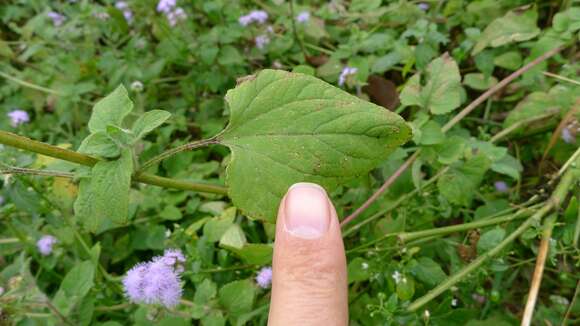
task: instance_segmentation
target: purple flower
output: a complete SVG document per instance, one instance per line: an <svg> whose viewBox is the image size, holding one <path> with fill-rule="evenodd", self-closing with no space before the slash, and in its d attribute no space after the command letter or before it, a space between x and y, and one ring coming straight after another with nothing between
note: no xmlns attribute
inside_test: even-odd
<svg viewBox="0 0 580 326"><path fill-rule="evenodd" d="M506 182L502 181L496 181L494 184L495 188L498 192L505 193L509 191L509 188Z"/></svg>
<svg viewBox="0 0 580 326"><path fill-rule="evenodd" d="M309 21L310 17L310 13L307 11L301 11L296 17L296 21L300 23L305 23Z"/></svg>
<svg viewBox="0 0 580 326"><path fill-rule="evenodd" d="M357 68L351 67L345 66L347 67L344 67L340 74L338 81L338 85L342 87L345 83L347 78L352 75L356 74L358 70Z"/></svg>
<svg viewBox="0 0 580 326"><path fill-rule="evenodd" d="M182 295L182 286L180 277L180 273L183 272L183 265L185 258L182 252L177 249L169 249L165 251L163 256L154 257L152 261L138 264L128 271L123 281L126 296L132 303L156 304L160 304L166 307L173 307L177 305Z"/></svg>
<svg viewBox="0 0 580 326"><path fill-rule="evenodd" d="M128 21L126 22L131 22L133 17L133 14L128 5L125 1L117 1L115 5L115 7L121 11L122 11L124 18Z"/></svg>
<svg viewBox="0 0 580 326"><path fill-rule="evenodd" d="M187 15L181 6L172 11L167 13L166 15L169 22L170 26L174 26L179 22L185 20L187 17Z"/></svg>
<svg viewBox="0 0 580 326"><path fill-rule="evenodd" d="M255 38L255 44L258 49L262 49L270 42L270 38L266 35L260 35L256 37Z"/></svg>
<svg viewBox="0 0 580 326"><path fill-rule="evenodd" d="M57 27L62 25L66 19L66 17L56 12L51 11L47 13L47 15L52 21L54 26Z"/></svg>
<svg viewBox="0 0 580 326"><path fill-rule="evenodd" d="M419 3L417 6L419 9L423 11L427 11L430 7L428 3Z"/></svg>
<svg viewBox="0 0 580 326"><path fill-rule="evenodd" d="M57 243L58 242L56 238L50 235L44 235L38 240L36 244L39 251L42 255L46 256L50 255L53 249L53 245Z"/></svg>
<svg viewBox="0 0 580 326"><path fill-rule="evenodd" d="M7 114L11 121L11 126L13 127L17 127L22 124L29 122L30 120L29 114L25 111L17 109L12 111Z"/></svg>
<svg viewBox="0 0 580 326"><path fill-rule="evenodd" d="M575 143L576 140L575 137L572 132L570 127L566 127L561 130L561 134L560 136L563 141L569 144Z"/></svg>
<svg viewBox="0 0 580 326"><path fill-rule="evenodd" d="M252 11L248 14L244 16L241 16L238 20L241 26L247 26L250 24L255 22L259 24L262 24L266 22L268 18L268 13L262 10L256 10Z"/></svg>
<svg viewBox="0 0 580 326"><path fill-rule="evenodd" d="M176 0L160 0L158 3L157 8L156 8L158 12L167 13L171 12L176 5Z"/></svg>
<svg viewBox="0 0 580 326"><path fill-rule="evenodd" d="M256 282L260 287L265 289L269 287L271 283L272 279L272 268L270 267L263 267L258 273L256 277L255 278Z"/></svg>

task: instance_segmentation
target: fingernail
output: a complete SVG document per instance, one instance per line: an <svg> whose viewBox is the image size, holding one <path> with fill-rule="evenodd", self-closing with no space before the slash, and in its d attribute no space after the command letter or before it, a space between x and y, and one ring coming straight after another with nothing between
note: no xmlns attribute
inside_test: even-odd
<svg viewBox="0 0 580 326"><path fill-rule="evenodd" d="M285 223L286 231L297 237L308 239L314 239L322 237L327 231L330 223L330 214L328 197L324 189L317 184L309 183L296 183L290 187L287 193L285 201Z"/></svg>

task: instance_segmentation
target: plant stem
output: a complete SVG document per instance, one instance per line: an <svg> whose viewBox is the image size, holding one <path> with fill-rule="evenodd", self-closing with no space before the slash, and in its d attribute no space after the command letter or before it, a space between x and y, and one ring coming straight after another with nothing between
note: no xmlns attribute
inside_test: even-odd
<svg viewBox="0 0 580 326"><path fill-rule="evenodd" d="M26 87L50 94L62 96L63 95L61 92L51 89L47 88L19 79L1 71L0 72L0 76L3 77L20 85Z"/></svg>
<svg viewBox="0 0 580 326"><path fill-rule="evenodd" d="M517 122L494 135L490 140L491 143L496 142L512 132L520 128L520 127L524 127L531 123L545 119L554 116L559 111L553 110L547 113L526 119Z"/></svg>
<svg viewBox="0 0 580 326"><path fill-rule="evenodd" d="M41 170L24 168L14 167L10 166L6 168L8 169L0 170L0 174L25 174L43 176L61 177L66 178L73 178L74 174L66 172L46 170Z"/></svg>
<svg viewBox="0 0 580 326"><path fill-rule="evenodd" d="M87 166L94 166L98 161L96 158L76 152L47 144L8 132L4 131L0 131L0 144L2 144L29 151L48 156ZM167 188L212 193L226 195L227 189L221 186L190 182L161 177L144 173L138 175L134 175L133 180L138 182Z"/></svg>
<svg viewBox="0 0 580 326"><path fill-rule="evenodd" d="M308 56L307 50L306 49L302 40L299 36L297 30L295 21L296 17L295 18L294 4L294 0L290 0L289 2L290 12L291 17L290 18L292 26L294 36L297 42L298 42L302 52L304 59L307 60Z"/></svg>
<svg viewBox="0 0 580 326"><path fill-rule="evenodd" d="M489 259L494 256L502 250L514 240L527 230L532 224L540 219L553 208L553 203L549 203L530 217L513 232L495 247L482 255L481 254L478 258L455 274L447 279L422 297L416 300L408 307L408 311L412 312L418 309L450 288L470 273L481 266L485 262Z"/></svg>
<svg viewBox="0 0 580 326"><path fill-rule="evenodd" d="M448 278L442 283L430 291L422 297L413 302L407 309L411 312L418 309L444 292L457 283L470 273L478 268L489 259L497 254L518 237L522 234L533 224L540 221L543 217L555 207L559 207L572 187L573 183L576 182L576 170L570 170L564 175L549 199L544 206L537 211L495 247L485 253L453 275Z"/></svg>
<svg viewBox="0 0 580 326"><path fill-rule="evenodd" d="M573 308L574 308L578 295L580 292L580 279L577 283L575 291L573 295L572 299L569 304L561 324L561 326L565 326L567 325L567 321Z"/></svg>
<svg viewBox="0 0 580 326"><path fill-rule="evenodd" d="M549 249L549 245L553 229L555 224L556 217L554 215L546 219L537 258L530 289L521 324L523 326L527 326L531 325L534 310L542 278L546 260Z"/></svg>
<svg viewBox="0 0 580 326"><path fill-rule="evenodd" d="M571 83L576 85L580 85L580 81L579 81L572 79L559 75L546 71L544 71L543 74L550 77L554 78Z"/></svg>
<svg viewBox="0 0 580 326"><path fill-rule="evenodd" d="M575 229L573 241L573 246L574 248L578 248L578 243L580 235L580 207L579 205L577 215L577 219ZM580 202L580 194L577 193L576 195L577 203Z"/></svg>
<svg viewBox="0 0 580 326"><path fill-rule="evenodd" d="M141 171L145 171L148 168L178 153L185 151L194 149L212 144L217 144L218 142L213 138L210 139L202 140L185 144L168 150L154 157L148 161L144 163L136 174L139 175Z"/></svg>
<svg viewBox="0 0 580 326"><path fill-rule="evenodd" d="M445 133L481 104L498 91L535 66L558 53L564 48L562 47L558 47L547 52L516 71L489 89L472 102L456 115L449 122L443 126L442 131ZM388 189L390 185L396 181L401 174L417 159L420 153L421 149L419 149L401 165L393 175L387 179L383 185L357 209L350 215L341 222L341 226L343 227L353 220L365 210Z"/></svg>

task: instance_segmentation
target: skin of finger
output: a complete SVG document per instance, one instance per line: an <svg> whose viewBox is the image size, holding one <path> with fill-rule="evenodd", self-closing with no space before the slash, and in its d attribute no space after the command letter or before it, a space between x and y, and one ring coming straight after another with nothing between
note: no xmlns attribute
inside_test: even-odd
<svg viewBox="0 0 580 326"><path fill-rule="evenodd" d="M346 259L338 218L333 205L329 201L329 207L331 216L328 232L319 239L304 239L293 236L285 231L285 197L279 208L276 230L276 237L274 247L272 295L268 325L348 325L348 297Z"/></svg>

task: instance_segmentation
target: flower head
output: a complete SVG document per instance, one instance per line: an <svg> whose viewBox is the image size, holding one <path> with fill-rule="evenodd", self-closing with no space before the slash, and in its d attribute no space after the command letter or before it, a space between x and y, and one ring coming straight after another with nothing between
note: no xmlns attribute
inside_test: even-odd
<svg viewBox="0 0 580 326"><path fill-rule="evenodd" d="M258 49L262 49L270 42L270 38L266 35L260 35L256 37L255 36L254 42L255 40L255 44Z"/></svg>
<svg viewBox="0 0 580 326"><path fill-rule="evenodd" d="M404 278L404 277L399 271L395 271L391 276L394 280L396 284L400 283Z"/></svg>
<svg viewBox="0 0 580 326"><path fill-rule="evenodd" d="M51 11L47 13L47 15L52 21L54 26L57 27L62 25L66 19L66 17L56 12Z"/></svg>
<svg viewBox="0 0 580 326"><path fill-rule="evenodd" d="M574 135L569 125L561 130L561 134L560 136L563 141L569 144L575 143L576 140Z"/></svg>
<svg viewBox="0 0 580 326"><path fill-rule="evenodd" d="M430 7L428 3L419 3L417 6L419 9L423 11L427 11Z"/></svg>
<svg viewBox="0 0 580 326"><path fill-rule="evenodd" d="M143 91L144 86L142 82L137 80L131 83L130 88L132 91L139 92Z"/></svg>
<svg viewBox="0 0 580 326"><path fill-rule="evenodd" d="M126 1L118 1L115 3L115 7L121 11L122 11L123 15L127 22L131 22L133 17L133 14Z"/></svg>
<svg viewBox="0 0 580 326"><path fill-rule="evenodd" d="M157 8L156 8L158 12L167 13L171 12L176 5L176 0L160 0L158 3Z"/></svg>
<svg viewBox="0 0 580 326"><path fill-rule="evenodd" d="M310 12L306 11L301 11L296 17L296 21L300 23L305 23L309 21L310 19Z"/></svg>
<svg viewBox="0 0 580 326"><path fill-rule="evenodd" d="M179 7L178 7L171 11L172 12L167 13L167 17L170 26L174 26L179 22L184 20L188 17L183 8Z"/></svg>
<svg viewBox="0 0 580 326"><path fill-rule="evenodd" d="M131 302L149 304L160 304L166 307L173 307L177 305L182 295L182 286L180 277L180 273L183 272L183 265L185 258L182 252L177 249L167 249L163 256L154 257L152 261L138 264L128 271L123 281L126 296Z"/></svg>
<svg viewBox="0 0 580 326"><path fill-rule="evenodd" d="M267 288L270 286L272 279L272 268L270 267L263 267L258 273L256 277L255 278L257 284L262 288Z"/></svg>
<svg viewBox="0 0 580 326"><path fill-rule="evenodd" d="M494 184L496 191L503 193L505 193L509 191L509 187L506 182L502 181L496 181Z"/></svg>
<svg viewBox="0 0 580 326"><path fill-rule="evenodd" d="M47 256L51 254L53 249L53 245L57 243L58 241L56 238L50 235L44 235L38 240L36 244L39 251L42 255Z"/></svg>
<svg viewBox="0 0 580 326"><path fill-rule="evenodd" d="M238 22L243 26L247 26L250 24L255 22L259 24L262 24L266 22L268 18L268 13L262 10L254 10L249 13L249 14L242 16L238 19Z"/></svg>
<svg viewBox="0 0 580 326"><path fill-rule="evenodd" d="M29 114L25 111L17 109L8 113L8 117L10 118L12 127L16 127L22 124L29 122L30 120Z"/></svg>
<svg viewBox="0 0 580 326"><path fill-rule="evenodd" d="M351 67L348 66L344 67L340 74L338 81L339 86L343 86L345 83L347 78L357 73L358 69L354 67Z"/></svg>

